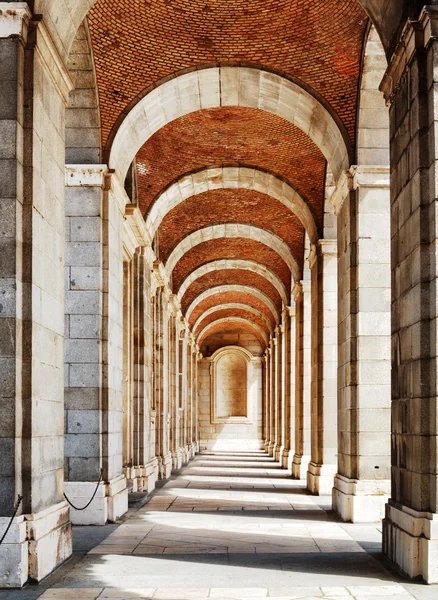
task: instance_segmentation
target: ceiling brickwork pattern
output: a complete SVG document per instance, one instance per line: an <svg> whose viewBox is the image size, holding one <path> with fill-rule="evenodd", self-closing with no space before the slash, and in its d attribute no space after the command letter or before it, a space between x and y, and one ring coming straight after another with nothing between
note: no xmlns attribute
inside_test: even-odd
<svg viewBox="0 0 438 600"><path fill-rule="evenodd" d="M157 226L155 250L171 276L172 291L180 294L183 313L198 296L219 285L248 286L204 298L190 315L190 327L208 309L218 307L214 313L205 316L198 328L222 318L208 333L217 339L223 334L246 330L232 319L243 315L266 332L270 329L263 317L235 306L221 309L220 305L241 302L260 311L273 326L283 303L278 290L284 285L287 301L293 283L292 276L298 278L304 263L304 221L313 244L322 231L326 168L326 159L309 135L262 102L255 108L240 106L218 106L222 101L208 105L216 108L197 109L161 125L136 154L139 208ZM102 123L102 150L107 157L111 142L120 124L132 108L154 88L184 73L219 65L249 67L279 74L314 95L331 114L353 148L355 143L357 99L363 41L368 21L359 3L353 0L204 0L98 0L88 16L96 65ZM289 185L289 194L300 194L299 204L284 203L265 190L210 184L208 190L196 188L180 197L178 190L185 176L207 169L238 166L254 168L274 176L281 186ZM249 232L236 234L221 228L236 223L272 234L268 237ZM205 274L204 269L221 259L248 261L248 268L226 263ZM324 131L331 141L340 136L333 153L343 142L335 121L332 130ZM252 293L251 287L267 295L275 306L270 307ZM171 187L175 201L166 208L164 191ZM312 135L313 121L305 127L298 119L300 126ZM149 96L152 104L145 111L154 112L154 98ZM255 272L258 263L269 270ZM263 337L248 330L264 345ZM290 209L297 209L302 221Z"/></svg>
<svg viewBox="0 0 438 600"><path fill-rule="evenodd" d="M172 273L172 280L173 292L177 293L182 283L187 276L199 266L217 260L225 258L230 259L255 260L264 265L272 271L279 277L286 287L286 289L290 289L291 281L291 276L290 271L287 265L275 251L269 247L259 242L253 240L241 238L221 238L219 239L205 242L196 246L187 252L177 263Z"/></svg>
<svg viewBox="0 0 438 600"><path fill-rule="evenodd" d="M262 276L247 270L235 269L231 270L219 270L205 275L193 282L184 295L181 302L184 313L192 301L202 292L215 286L231 284L237 284L249 286L257 288L269 297L277 307L281 311L281 298L277 290Z"/></svg>
<svg viewBox="0 0 438 600"><path fill-rule="evenodd" d="M292 75L312 88L326 99L343 121L352 139L354 138L355 106L362 44L367 18L359 3L353 0L207 0L200 2L190 0L98 0L89 16L90 26L95 54L103 123L103 143L106 144L111 130L128 105L162 80L184 70L208 64L243 62L258 65L286 74Z"/></svg>
<svg viewBox="0 0 438 600"><path fill-rule="evenodd" d="M234 291L235 292L222 292L208 298L200 302L190 315L189 324L192 327L200 316L206 311L211 308L230 303L237 303L246 304L258 310L264 314L273 326L275 325L275 317L266 305L259 299L255 298L253 294Z"/></svg>
<svg viewBox="0 0 438 600"><path fill-rule="evenodd" d="M321 200L324 186L325 158L314 143L299 129L280 117L256 109L237 107L222 107L195 112L175 120L163 127L149 139L137 155L139 194L142 212L146 213L153 199L164 187L184 174L201 168L228 165L246 165L258 167L281 177L300 190L310 203L320 224L322 217Z"/></svg>

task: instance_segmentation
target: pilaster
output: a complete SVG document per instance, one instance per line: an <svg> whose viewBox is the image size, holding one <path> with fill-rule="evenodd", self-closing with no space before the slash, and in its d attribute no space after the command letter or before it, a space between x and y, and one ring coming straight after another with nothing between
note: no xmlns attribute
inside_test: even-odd
<svg viewBox="0 0 438 600"><path fill-rule="evenodd" d="M436 461L438 444L436 418L438 404L436 387L437 287L436 260L438 240L438 229L436 203L437 194L437 108L438 6L425 6L418 21L407 22L381 87L390 106L391 176L392 365L391 497L387 505L383 528L384 553L411 577L420 576L429 583L438 583L438 536L436 524L438 510Z"/></svg>

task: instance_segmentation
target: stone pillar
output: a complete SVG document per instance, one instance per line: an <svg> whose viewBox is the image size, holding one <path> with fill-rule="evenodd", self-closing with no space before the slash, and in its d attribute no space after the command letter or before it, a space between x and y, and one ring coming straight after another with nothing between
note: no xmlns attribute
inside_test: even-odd
<svg viewBox="0 0 438 600"><path fill-rule="evenodd" d="M168 376L169 347L168 340L168 301L158 263L153 271L158 284L155 294L155 308L154 323L155 327L154 338L155 353L154 366L154 384L156 415L156 455L158 459L158 473L159 479L166 479L170 477L172 468L172 459L169 447L170 443L169 385Z"/></svg>
<svg viewBox="0 0 438 600"><path fill-rule="evenodd" d="M113 186L111 175L105 175L108 169L102 165L68 166L66 172L66 225L65 388L66 433L65 438L65 492L75 506L84 506L92 495L102 468L103 478L93 502L85 511L71 510L72 523L81 524L101 524L116 520L127 511L127 496L126 479L123 471L123 314L120 308L123 304L123 218L126 198L120 196L118 185Z"/></svg>
<svg viewBox="0 0 438 600"><path fill-rule="evenodd" d="M269 449L270 435L270 408L271 404L270 387L271 366L270 363L271 359L270 352L270 348L267 348L265 352L265 362L264 397L265 399L264 404L265 416L264 414L265 426L265 435L263 445L263 447L267 453Z"/></svg>
<svg viewBox="0 0 438 600"><path fill-rule="evenodd" d="M290 306L283 311L282 326L282 357L281 361L282 367L282 371L281 375L282 381L282 411L281 452L280 461L285 468L289 468L289 463L292 460L291 455L291 361L291 325Z"/></svg>
<svg viewBox="0 0 438 600"><path fill-rule="evenodd" d="M311 459L307 476L307 488L312 494L327 495L332 494L334 476L336 472L337 462L337 244L336 240L320 240L315 248L313 247L310 259L311 277L311 409Z"/></svg>
<svg viewBox="0 0 438 600"><path fill-rule="evenodd" d="M67 71L43 22L34 19L24 2L0 2L0 83L1 87L0 118L0 299L0 537L8 524L19 494L23 497L18 513L0 549L1 587L21 587L29 578L39 581L71 555L71 528L68 506L63 497L64 424L63 366L64 262L64 216L65 110L72 85Z"/></svg>
<svg viewBox="0 0 438 600"><path fill-rule="evenodd" d="M276 364L275 355L275 340L271 337L269 344L270 369L269 380L269 399L270 397L269 406L269 438L267 451L270 456L273 456L275 441L275 383L276 379L275 370L275 362Z"/></svg>
<svg viewBox="0 0 438 600"><path fill-rule="evenodd" d="M289 307L288 330L289 328L288 341L288 348L286 348L286 372L285 381L289 396L288 407L286 411L286 429L287 457L285 451L284 455L283 466L292 472L292 468L295 445L295 434L296 412L295 408L296 396L296 368L297 362L296 358L297 344L296 309L295 302L293 302L293 306Z"/></svg>
<svg viewBox="0 0 438 600"><path fill-rule="evenodd" d="M157 459L151 449L152 442L151 421L151 394L150 371L151 339L150 276L150 261L146 247L137 248L133 258L134 276L134 358L133 439L134 459L130 474L134 490L150 492L154 489L158 474Z"/></svg>
<svg viewBox="0 0 438 600"><path fill-rule="evenodd" d="M311 338L310 334L311 318L311 299L310 280L303 280L294 287L294 295L296 306L296 379L295 412L295 451L293 459L292 472L293 477L299 479L305 476L310 458L310 406L311 362Z"/></svg>
<svg viewBox="0 0 438 600"><path fill-rule="evenodd" d="M333 507L345 520L359 522L379 521L384 515L384 508L390 488L390 296L389 183L389 169L381 166L362 166L351 168L339 182L332 199L338 216L338 343L338 467L333 493Z"/></svg>
<svg viewBox="0 0 438 600"><path fill-rule="evenodd" d="M284 402L282 383L282 330L281 326L276 327L275 348L275 425L274 446L273 455L276 461L281 461L282 445L282 426L283 408L282 406Z"/></svg>
<svg viewBox="0 0 438 600"><path fill-rule="evenodd" d="M383 524L384 553L411 577L420 576L429 583L438 583L438 498L437 453L438 449L437 424L438 405L437 396L437 257L438 235L437 210L437 171L438 73L438 7L426 6L418 21L407 23L382 84L386 99L390 103L391 195L392 345L392 430L391 445L392 467L391 495Z"/></svg>

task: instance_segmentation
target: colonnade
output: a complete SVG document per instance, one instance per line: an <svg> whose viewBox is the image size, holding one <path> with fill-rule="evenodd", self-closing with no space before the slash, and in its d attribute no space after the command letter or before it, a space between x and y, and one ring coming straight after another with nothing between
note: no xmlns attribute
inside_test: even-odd
<svg viewBox="0 0 438 600"><path fill-rule="evenodd" d="M26 3L1 3L0 80L4 94L0 107L2 150L0 161L0 284L1 298L0 333L0 534L6 530L18 495L23 497L0 555L2 586L22 586L29 578L38 582L72 554L71 524L115 521L127 511L129 490L151 492L158 478L166 479L195 455L204 439L206 448L224 426L242 424L248 438L291 469L292 477L303 478L311 493L333 494L333 507L343 519L359 522L383 518L383 551L408 575L438 582L438 543L436 343L437 291L436 138L438 10L426 6L417 20L407 22L380 86L389 107L391 168L386 167L388 148L379 140L374 121L388 117L364 82L357 165L339 168L345 157L330 137L337 172L330 201L337 218L337 240L322 234L309 243L306 266L297 276L263 357L247 350L231 349L252 376L251 403L245 415L215 415L213 376L222 354L202 355L172 288L169 273L159 259L142 214L113 168L90 160L66 165L66 124L66 111L75 76L43 19L34 18ZM85 505L99 482L96 496L86 511L70 509L63 492L75 506ZM122 141L113 156L128 160Z"/></svg>

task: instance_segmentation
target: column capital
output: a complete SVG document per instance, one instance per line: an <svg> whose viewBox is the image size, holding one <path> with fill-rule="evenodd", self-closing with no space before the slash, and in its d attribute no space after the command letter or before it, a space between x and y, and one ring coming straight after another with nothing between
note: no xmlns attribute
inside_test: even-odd
<svg viewBox="0 0 438 600"><path fill-rule="evenodd" d="M428 5L423 8L418 20L414 20L408 19L403 29L397 46L393 54L379 88L383 93L387 104L392 103L395 94L406 71L408 70L413 57L417 49L426 48L432 42L438 39L438 7Z"/></svg>
<svg viewBox="0 0 438 600"><path fill-rule="evenodd" d="M355 191L361 187L376 188L389 188L390 178L390 170L389 166L371 165L353 165L348 169L343 171L330 198L330 203L334 206L335 214L338 215L342 207L345 200L351 191Z"/></svg>
<svg viewBox="0 0 438 600"><path fill-rule="evenodd" d="M25 2L0 2L0 38L7 38L13 36L19 36L25 44L27 40L29 22L32 20L32 14L27 3Z"/></svg>
<svg viewBox="0 0 438 600"><path fill-rule="evenodd" d="M296 302L302 297L303 293L303 286L301 281L297 281L299 282L296 282L292 290L292 294L294 298L295 302Z"/></svg>
<svg viewBox="0 0 438 600"><path fill-rule="evenodd" d="M104 188L106 183L105 176L109 171L107 164L67 164L65 167L65 187L99 187Z"/></svg>
<svg viewBox="0 0 438 600"><path fill-rule="evenodd" d="M330 255L337 256L337 240L335 239L322 239L318 241L318 251L319 251L321 255Z"/></svg>

